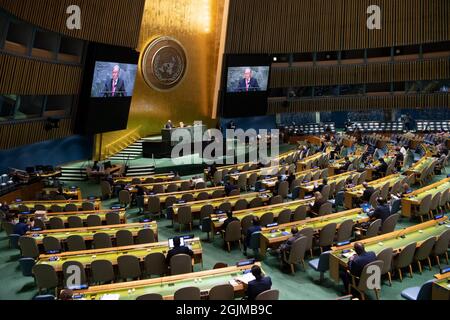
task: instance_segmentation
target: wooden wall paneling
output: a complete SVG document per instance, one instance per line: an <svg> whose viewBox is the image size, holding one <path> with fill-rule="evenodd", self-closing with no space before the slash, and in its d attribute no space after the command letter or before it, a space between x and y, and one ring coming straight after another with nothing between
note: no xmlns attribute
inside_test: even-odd
<svg viewBox="0 0 450 320"><path fill-rule="evenodd" d="M45 123L45 120L28 121L16 123L2 124L0 126L0 135L3 139L0 139L0 149L8 149L51 139L57 139L69 136L72 134L73 121L70 119L61 119L58 129L53 129L49 131L45 131L44 127Z"/></svg>
<svg viewBox="0 0 450 320"><path fill-rule="evenodd" d="M406 45L450 40L450 2L446 0L313 0L260 0L256 2L252 0L243 1L237 0L232 0L226 48L226 53L278 53L346 50ZM368 6L373 4L378 5L382 8L382 30L368 30L366 24L368 16L366 12Z"/></svg>
<svg viewBox="0 0 450 320"><path fill-rule="evenodd" d="M88 41L92 41L135 48L139 39L139 34L145 2L145 0L37 0L30 1L28 0L0 0L0 7L21 19L45 29ZM66 25L66 21L68 17L65 10L71 5L78 5L81 9L81 13L82 23L81 30L69 30Z"/></svg>
<svg viewBox="0 0 450 320"><path fill-rule="evenodd" d="M0 71L2 75L0 78L0 94L16 94L67 95L74 95L79 94L82 78L82 66L59 64L42 61L0 53Z"/></svg>
<svg viewBox="0 0 450 320"><path fill-rule="evenodd" d="M450 79L450 60L447 58L440 59L417 61L410 61L391 63L378 63L363 65L341 65L322 67L277 67L272 69L270 88L323 85L354 84L371 83L379 83L395 81L405 81Z"/></svg>

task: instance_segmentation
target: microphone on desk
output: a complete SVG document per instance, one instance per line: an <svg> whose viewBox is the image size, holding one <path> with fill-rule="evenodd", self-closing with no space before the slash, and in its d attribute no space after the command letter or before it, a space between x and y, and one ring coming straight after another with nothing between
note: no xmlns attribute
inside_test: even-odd
<svg viewBox="0 0 450 320"><path fill-rule="evenodd" d="M398 232L396 239L401 238L399 237L404 238L406 233L405 232L407 228L404 228Z"/></svg>

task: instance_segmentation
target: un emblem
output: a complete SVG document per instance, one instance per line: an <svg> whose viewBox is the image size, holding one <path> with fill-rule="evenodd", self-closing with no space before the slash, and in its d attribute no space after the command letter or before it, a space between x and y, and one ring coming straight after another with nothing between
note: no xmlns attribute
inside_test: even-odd
<svg viewBox="0 0 450 320"><path fill-rule="evenodd" d="M160 37L151 42L145 50L142 61L142 71L145 82L154 89L163 91L172 89L180 83L185 75L187 64L186 54L184 49L178 41L169 37Z"/></svg>

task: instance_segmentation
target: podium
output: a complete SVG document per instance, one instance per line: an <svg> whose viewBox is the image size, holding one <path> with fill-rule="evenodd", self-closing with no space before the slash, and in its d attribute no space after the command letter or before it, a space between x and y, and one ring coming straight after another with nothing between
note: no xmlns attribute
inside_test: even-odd
<svg viewBox="0 0 450 320"><path fill-rule="evenodd" d="M183 128L173 128L169 129L163 128L161 131L162 139L163 143L170 144L171 146L175 146L180 142L176 141L172 141L172 134L176 132L178 130L188 130L190 134L192 143L193 142L198 142L194 140L194 131L195 133L197 129L201 134L201 140L203 140L203 135L206 131L207 129L206 125L201 124L203 125L193 125L187 126Z"/></svg>

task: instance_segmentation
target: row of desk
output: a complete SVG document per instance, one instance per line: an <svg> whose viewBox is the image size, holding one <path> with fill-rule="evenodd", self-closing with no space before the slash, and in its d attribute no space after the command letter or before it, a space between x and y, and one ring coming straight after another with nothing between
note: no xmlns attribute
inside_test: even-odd
<svg viewBox="0 0 450 320"><path fill-rule="evenodd" d="M163 242L159 242L142 244L128 246L98 249L70 252L66 252L58 254L44 254L40 255L37 264L44 264L52 266L56 272L62 272L62 267L65 262L74 261L81 263L88 270L93 261L98 260L106 260L111 262L113 266L118 265L118 257L125 255L131 255L136 257L143 262L146 256L153 253L160 253L167 255L169 248L168 240ZM185 243L194 253L194 263L199 263L203 264L202 251L202 246L199 238L192 239L187 239Z"/></svg>
<svg viewBox="0 0 450 320"><path fill-rule="evenodd" d="M43 214L19 214L19 216L24 216L30 218L30 217L42 219L45 224L48 225L51 218L57 218L61 219L66 226L68 225L68 221L69 217L74 216L80 217L84 224L88 223L87 222L88 216L92 215L96 215L100 217L102 223L106 223L106 214L113 212L117 212L119 215L121 224L125 224L127 222L126 213L125 209L121 209L117 210L102 210L88 211L66 212L47 212Z"/></svg>
<svg viewBox="0 0 450 320"><path fill-rule="evenodd" d="M108 234L111 238L115 238L117 231L122 230L127 230L131 232L135 238L137 236L138 232L143 229L151 229L154 233L157 240L158 227L156 222L148 222L146 223L138 223L126 224L112 225L93 227L74 228L68 229L61 229L38 231L31 231L27 232L26 236L31 237L35 240L38 245L42 245L44 237L50 236L55 238L62 242L65 242L69 236L75 235L79 235L86 241L92 241L96 233L104 233Z"/></svg>
<svg viewBox="0 0 450 320"><path fill-rule="evenodd" d="M239 267L237 266L178 275L144 280L111 284L106 285L94 286L86 290L75 291L74 300L135 300L140 296L147 294L154 293L160 294L164 300L173 300L175 292L181 288L190 287L198 287L201 291L201 296L206 300L210 290L215 286L228 283L232 285L235 293L235 297L240 297L245 294L246 286L246 282L243 275L251 269L253 265L248 265Z"/></svg>
<svg viewBox="0 0 450 320"><path fill-rule="evenodd" d="M359 241L365 245L366 251L370 251L376 254L387 248L392 248L395 254L399 253L404 247L411 243L416 242L418 247L424 241L431 237L438 237L450 228L450 224L447 217L444 217L438 220L433 220L407 228L371 238L364 239ZM348 269L349 258L353 252L354 242L345 246L332 248L332 252L330 256L330 277L337 283L339 283L339 270L340 266ZM350 252L344 255L342 250L350 250Z"/></svg>

